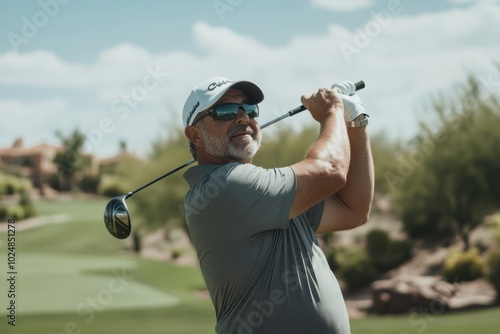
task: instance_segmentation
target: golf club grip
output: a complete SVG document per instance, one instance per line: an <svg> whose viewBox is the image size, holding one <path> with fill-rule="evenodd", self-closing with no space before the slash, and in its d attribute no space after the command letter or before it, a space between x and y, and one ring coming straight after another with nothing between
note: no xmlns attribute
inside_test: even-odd
<svg viewBox="0 0 500 334"><path fill-rule="evenodd" d="M292 116L306 110L306 109L302 104L301 106L294 109L288 112L289 116ZM354 82L355 87L356 92L357 91L365 88L365 84L362 80L355 83Z"/></svg>
<svg viewBox="0 0 500 334"><path fill-rule="evenodd" d="M355 86L355 90L357 91L365 88L365 84L364 81L360 80L362 81L359 81L354 84Z"/></svg>

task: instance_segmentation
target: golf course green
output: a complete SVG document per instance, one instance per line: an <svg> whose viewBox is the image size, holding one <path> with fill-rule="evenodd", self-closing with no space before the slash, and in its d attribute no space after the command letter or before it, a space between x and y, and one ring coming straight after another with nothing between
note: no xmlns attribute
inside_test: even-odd
<svg viewBox="0 0 500 334"><path fill-rule="evenodd" d="M7 234L4 228L0 234L0 264L2 281L0 293L1 314L0 333L35 334L75 334L86 333L147 334L158 333L193 334L214 333L215 318L210 300L203 296L204 283L199 269L141 258L127 250L123 241L113 238L104 227L102 215L107 199L63 199L37 201L37 211L42 218L40 224L27 229L22 228L23 222L16 222L16 245L15 326L9 325L8 308L10 304L7 259ZM368 317L352 321L352 333L406 334L411 333L497 333L500 322L500 308L456 314L417 314L392 317Z"/></svg>

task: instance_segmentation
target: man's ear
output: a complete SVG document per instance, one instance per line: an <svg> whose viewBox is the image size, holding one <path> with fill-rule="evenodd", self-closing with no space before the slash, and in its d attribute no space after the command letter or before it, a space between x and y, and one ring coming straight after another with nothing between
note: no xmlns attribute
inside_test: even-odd
<svg viewBox="0 0 500 334"><path fill-rule="evenodd" d="M203 147L203 141L201 137L201 131L198 127L192 126L187 126L185 129L185 134L189 141L199 148Z"/></svg>

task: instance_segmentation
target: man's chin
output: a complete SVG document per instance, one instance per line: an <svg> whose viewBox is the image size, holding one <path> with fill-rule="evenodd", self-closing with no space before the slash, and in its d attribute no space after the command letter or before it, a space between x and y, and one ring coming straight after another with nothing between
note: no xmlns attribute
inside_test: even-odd
<svg viewBox="0 0 500 334"><path fill-rule="evenodd" d="M246 144L238 147L234 145L230 145L229 154L230 155L236 158L244 160L251 160L253 157L257 152L260 146L259 144L252 140L250 143L246 143Z"/></svg>

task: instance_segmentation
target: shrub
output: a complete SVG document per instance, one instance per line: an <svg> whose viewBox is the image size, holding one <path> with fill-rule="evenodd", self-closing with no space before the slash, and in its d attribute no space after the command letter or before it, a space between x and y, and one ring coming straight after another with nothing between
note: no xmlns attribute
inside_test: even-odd
<svg viewBox="0 0 500 334"><path fill-rule="evenodd" d="M468 250L463 252L457 251L453 251L445 261L443 265L443 273L445 278L449 282L471 281L485 276L486 272L486 263L481 257L477 248L471 248Z"/></svg>
<svg viewBox="0 0 500 334"><path fill-rule="evenodd" d="M367 233L366 240L366 245L368 254L372 257L376 257L385 254L387 251L388 246L390 242L389 234L385 231L381 229L373 229Z"/></svg>
<svg viewBox="0 0 500 334"><path fill-rule="evenodd" d="M20 186L18 179L18 178L10 176L6 176L4 180L5 184L4 182L5 194L8 195L12 195L16 193Z"/></svg>
<svg viewBox="0 0 500 334"><path fill-rule="evenodd" d="M392 240L390 238L388 232L380 229L374 229L369 232L366 237L366 248L369 256L374 267L381 272L383 272L395 268L411 257L411 245L408 241Z"/></svg>
<svg viewBox="0 0 500 334"><path fill-rule="evenodd" d="M59 175L60 174L54 174L50 176L49 176L47 180L51 188L52 188L58 191L67 191L70 189L69 185L67 185Z"/></svg>
<svg viewBox="0 0 500 334"><path fill-rule="evenodd" d="M0 195L4 194L7 195L20 194L29 191L31 187L31 183L28 179L11 175L0 175Z"/></svg>
<svg viewBox="0 0 500 334"><path fill-rule="evenodd" d="M488 262L489 270L488 278L489 280L495 288L495 289L497 293L497 300L500 301L500 248L498 247L495 249L489 254L487 262Z"/></svg>
<svg viewBox="0 0 500 334"><path fill-rule="evenodd" d="M98 175L84 175L79 185L80 189L84 192L93 194L97 194L98 190L98 186L100 181L100 176Z"/></svg>
<svg viewBox="0 0 500 334"><path fill-rule="evenodd" d="M18 204L15 204L8 207L7 206L6 213L6 218L14 218L17 222L17 220L21 220L25 218L25 214L24 210L22 206Z"/></svg>
<svg viewBox="0 0 500 334"><path fill-rule="evenodd" d="M330 268L333 272L338 270L339 269L339 265L336 254L336 250L332 250L327 256L326 258Z"/></svg>
<svg viewBox="0 0 500 334"><path fill-rule="evenodd" d="M109 197L115 197L124 194L126 194L128 191L125 185L119 178L113 177L104 177L101 181L98 187L98 191L101 195Z"/></svg>
<svg viewBox="0 0 500 334"><path fill-rule="evenodd" d="M4 221L7 217L7 207L3 205L0 205L0 221Z"/></svg>
<svg viewBox="0 0 500 334"><path fill-rule="evenodd" d="M19 204L23 208L24 212L24 218L27 218L35 216L36 212L36 210L34 205L30 197L25 192L21 197Z"/></svg>
<svg viewBox="0 0 500 334"><path fill-rule="evenodd" d="M495 213L497 214L492 215L490 221L488 225L494 236L498 244L499 242L500 244L500 213Z"/></svg>
<svg viewBox="0 0 500 334"><path fill-rule="evenodd" d="M376 276L376 271L372 263L366 253L362 250L352 248L345 250L341 257L339 255L339 275L345 282L349 290L356 290L372 282Z"/></svg>

